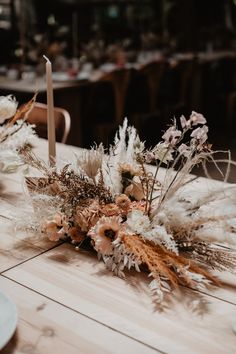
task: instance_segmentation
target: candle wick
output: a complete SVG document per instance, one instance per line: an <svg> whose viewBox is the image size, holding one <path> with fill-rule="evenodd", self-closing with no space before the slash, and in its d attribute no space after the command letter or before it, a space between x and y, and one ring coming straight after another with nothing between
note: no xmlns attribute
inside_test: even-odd
<svg viewBox="0 0 236 354"><path fill-rule="evenodd" d="M44 54L43 57L47 62L51 62L50 61Z"/></svg>

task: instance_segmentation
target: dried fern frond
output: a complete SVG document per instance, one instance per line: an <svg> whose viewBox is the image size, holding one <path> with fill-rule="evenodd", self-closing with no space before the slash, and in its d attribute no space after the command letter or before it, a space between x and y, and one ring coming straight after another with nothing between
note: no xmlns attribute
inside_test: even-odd
<svg viewBox="0 0 236 354"><path fill-rule="evenodd" d="M17 110L13 118L8 122L8 126L12 126L18 119L23 119L24 121L27 120L28 115L32 109L36 101L37 95L37 91L32 98L25 104L22 107Z"/></svg>
<svg viewBox="0 0 236 354"><path fill-rule="evenodd" d="M210 243L198 240L193 240L191 241L180 241L177 243L180 252L184 255L194 260L203 264L209 268L215 269L221 271L225 271L225 270L233 272L236 266L236 251L229 249L224 248L219 245L215 245Z"/></svg>
<svg viewBox="0 0 236 354"><path fill-rule="evenodd" d="M179 256L173 253L168 251L159 245L155 245L148 241L144 241L137 235L128 235L123 237L123 241L124 247L127 252L132 254L142 263L146 265L154 278L162 278L164 277L168 279L172 285L177 286L181 284L185 285L194 286L194 280L191 276L191 273L203 276L205 278L214 284L218 284L217 279L204 269L200 267L194 262L182 256Z"/></svg>

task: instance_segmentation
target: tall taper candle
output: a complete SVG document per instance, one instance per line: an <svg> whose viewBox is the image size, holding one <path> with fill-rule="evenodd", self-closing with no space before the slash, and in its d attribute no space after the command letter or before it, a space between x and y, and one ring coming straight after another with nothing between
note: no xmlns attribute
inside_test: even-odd
<svg viewBox="0 0 236 354"><path fill-rule="evenodd" d="M50 166L54 166L55 165L56 153L55 132L55 128L54 107L53 93L52 76L52 67L51 63L45 55L43 56L46 61L46 73L47 95L47 120L48 142L48 146L49 160Z"/></svg>

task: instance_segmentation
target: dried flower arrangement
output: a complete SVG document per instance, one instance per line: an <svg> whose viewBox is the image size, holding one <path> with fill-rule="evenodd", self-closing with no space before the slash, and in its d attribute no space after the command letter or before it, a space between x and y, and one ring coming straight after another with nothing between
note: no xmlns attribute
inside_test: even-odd
<svg viewBox="0 0 236 354"><path fill-rule="evenodd" d="M209 237L209 225L225 222L220 226L224 232L228 231L230 243L236 243L235 227L229 223L235 220L235 215L210 216L202 215L201 210L207 203L211 203L215 194L209 193L192 204L187 197L181 197L181 191L191 184L194 178L188 175L194 166L212 158L214 153L207 141L208 128L204 116L193 111L188 121L183 115L178 123L176 119L164 134L161 141L153 149L146 149L144 143L140 141L135 128L128 126L126 119L116 135L114 143L106 154L102 145L82 152L77 161L77 170L68 164L58 171L49 167L29 151L23 151L24 161L42 173L42 178L27 177L27 184L36 208L41 230L52 241L65 240L71 242L77 251L88 241L108 268L118 276L125 277L124 271L133 268L138 271L144 267L152 278L150 288L160 303L165 293L180 285L186 285L196 288L212 283L218 284L217 279L211 274L211 269L234 271L236 264L236 254L234 249L222 247L215 242L213 228Z"/></svg>
<svg viewBox="0 0 236 354"><path fill-rule="evenodd" d="M22 166L22 161L19 156L18 151L23 148L32 143L35 137L33 126L25 122L28 113L31 109L35 101L36 95L25 105L21 108L17 109L18 104L15 98L11 95L6 96L0 96L0 172L14 172L21 164Z"/></svg>

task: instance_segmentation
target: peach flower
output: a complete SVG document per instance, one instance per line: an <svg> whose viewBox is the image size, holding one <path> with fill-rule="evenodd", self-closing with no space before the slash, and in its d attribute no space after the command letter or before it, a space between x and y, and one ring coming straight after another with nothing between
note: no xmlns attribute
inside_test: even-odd
<svg viewBox="0 0 236 354"><path fill-rule="evenodd" d="M101 207L101 213L105 215L106 216L112 216L119 215L119 209L117 205L113 203L108 203L110 204L107 204Z"/></svg>
<svg viewBox="0 0 236 354"><path fill-rule="evenodd" d="M50 241L57 241L63 237L65 236L65 230L63 228L59 229L57 223L54 221L50 221L46 223L43 228L44 231L48 237Z"/></svg>
<svg viewBox="0 0 236 354"><path fill-rule="evenodd" d="M99 218L100 207L98 202L99 201L96 200L92 201L90 205L85 206L78 206L76 209L75 221L79 226L81 230L82 231L87 232L90 228L96 224Z"/></svg>
<svg viewBox="0 0 236 354"><path fill-rule="evenodd" d="M72 227L70 228L69 228L67 232L68 236L70 236L71 239L77 243L78 243L84 240L85 236L85 233L84 233L76 227Z"/></svg>
<svg viewBox="0 0 236 354"><path fill-rule="evenodd" d="M119 231L121 227L119 220L119 217L105 217L105 216L101 218L100 219L96 224L88 233L89 237L90 236L94 243L94 247L96 251L101 253L104 255L109 255L113 253L113 248L112 241L116 239L118 236Z"/></svg>
<svg viewBox="0 0 236 354"><path fill-rule="evenodd" d="M118 207L123 210L127 210L130 206L131 202L128 196L124 194L121 194L116 197L115 201Z"/></svg>

